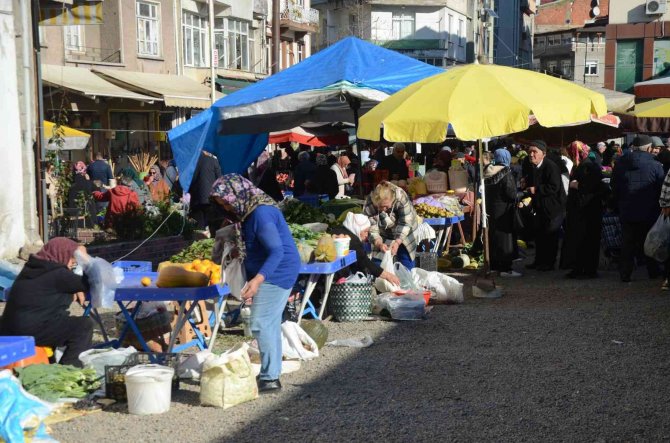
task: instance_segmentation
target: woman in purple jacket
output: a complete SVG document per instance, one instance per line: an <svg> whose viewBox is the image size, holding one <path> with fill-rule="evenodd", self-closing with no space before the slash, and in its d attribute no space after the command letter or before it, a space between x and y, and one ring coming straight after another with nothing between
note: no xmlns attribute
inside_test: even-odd
<svg viewBox="0 0 670 443"><path fill-rule="evenodd" d="M249 181L238 174L226 174L217 180L213 185L210 198L223 208L227 219L231 222L240 224L241 232L245 251L241 251L248 280L240 295L251 305L251 330L258 343L261 356L261 370L259 376L259 388L260 392L281 389L279 379L282 363L281 321L283 311L293 286L297 280L300 264L300 257L287 224L275 201Z"/></svg>

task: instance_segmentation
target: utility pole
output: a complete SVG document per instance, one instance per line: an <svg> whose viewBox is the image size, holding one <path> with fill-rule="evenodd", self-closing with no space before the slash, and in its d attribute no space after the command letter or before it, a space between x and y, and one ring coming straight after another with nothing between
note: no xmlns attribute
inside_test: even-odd
<svg viewBox="0 0 670 443"><path fill-rule="evenodd" d="M280 0L272 0L272 70L272 74L278 73L280 69L280 22Z"/></svg>
<svg viewBox="0 0 670 443"><path fill-rule="evenodd" d="M215 60L215 48L214 25L214 0L208 0L209 14L209 34L210 56L210 71L211 99L211 103L214 104L216 97L216 87Z"/></svg>
<svg viewBox="0 0 670 443"><path fill-rule="evenodd" d="M489 42L488 43L488 63L493 65L494 61L494 54L495 32L495 19L493 13L489 13L487 18L488 20L488 38ZM494 11L495 0L490 0L490 12Z"/></svg>

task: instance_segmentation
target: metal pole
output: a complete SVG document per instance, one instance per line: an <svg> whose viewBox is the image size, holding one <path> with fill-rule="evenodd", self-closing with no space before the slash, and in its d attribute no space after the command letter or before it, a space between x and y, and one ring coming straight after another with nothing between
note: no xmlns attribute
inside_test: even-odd
<svg viewBox="0 0 670 443"><path fill-rule="evenodd" d="M214 104L216 97L216 76L215 71L214 50L215 46L214 31L214 0L208 0L209 12L209 34L210 56L210 63L211 103Z"/></svg>
<svg viewBox="0 0 670 443"><path fill-rule="evenodd" d="M495 26L495 19L492 14L489 14L489 32L488 37L489 41L488 56L488 63L493 65L494 61L494 48ZM492 12L494 9L494 4L495 0L490 0L490 8Z"/></svg>
<svg viewBox="0 0 670 443"><path fill-rule="evenodd" d="M278 73L280 69L280 22L280 0L273 0L272 3L272 71L271 69L272 74Z"/></svg>
<svg viewBox="0 0 670 443"><path fill-rule="evenodd" d="M48 211L45 174L46 146L43 131L44 112L43 101L43 95L41 73L41 51L39 39L39 28L38 24L39 16L39 0L32 0L32 18L31 22L32 26L33 42L35 61L37 103L36 103L38 119L36 126L36 142L37 146L36 153L37 182L38 210L41 220L41 234L44 242L46 243L49 237L48 220Z"/></svg>

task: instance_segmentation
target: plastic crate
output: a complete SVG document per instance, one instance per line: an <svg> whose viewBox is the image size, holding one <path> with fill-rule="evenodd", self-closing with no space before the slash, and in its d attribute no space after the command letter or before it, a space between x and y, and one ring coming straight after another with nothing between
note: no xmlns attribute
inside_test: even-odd
<svg viewBox="0 0 670 443"><path fill-rule="evenodd" d="M124 272L131 272L135 273L142 272L152 272L152 263L149 261L118 261L111 264L115 267L123 269Z"/></svg>
<svg viewBox="0 0 670 443"><path fill-rule="evenodd" d="M127 402L127 393L125 383L125 373L135 365L120 365L116 366L105 366L105 387L106 397L121 402Z"/></svg>
<svg viewBox="0 0 670 443"><path fill-rule="evenodd" d="M416 252L416 266L426 271L433 272L437 271L437 259L438 261L437 253L431 252Z"/></svg>
<svg viewBox="0 0 670 443"><path fill-rule="evenodd" d="M185 354L169 353L153 353L139 352L128 357L127 364L114 366L105 366L105 387L106 397L121 402L127 402L127 392L125 382L125 374L131 368L139 365L155 363L170 367L174 369L174 375L172 385L173 392L179 389L180 385L180 380L178 374L180 364L189 356ZM155 356L155 361L152 363L150 355Z"/></svg>
<svg viewBox="0 0 670 443"><path fill-rule="evenodd" d="M180 366L189 356L188 354L176 353L158 353L138 352L128 357L128 363L132 365L157 364L172 368L174 370L173 383L173 390L178 390L180 383L179 372ZM152 356L154 360L152 362Z"/></svg>

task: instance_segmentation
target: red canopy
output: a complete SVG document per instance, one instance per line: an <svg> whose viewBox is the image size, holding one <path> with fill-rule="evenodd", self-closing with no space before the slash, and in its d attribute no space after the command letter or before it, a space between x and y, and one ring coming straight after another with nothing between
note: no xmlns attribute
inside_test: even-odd
<svg viewBox="0 0 670 443"><path fill-rule="evenodd" d="M285 131L271 132L269 135L269 143L274 144L288 142L295 142L309 146L320 147L340 145L347 145L349 141L349 134L346 132L329 125L316 126L312 127L303 125Z"/></svg>

